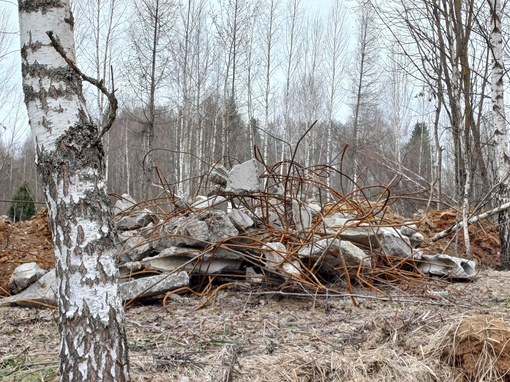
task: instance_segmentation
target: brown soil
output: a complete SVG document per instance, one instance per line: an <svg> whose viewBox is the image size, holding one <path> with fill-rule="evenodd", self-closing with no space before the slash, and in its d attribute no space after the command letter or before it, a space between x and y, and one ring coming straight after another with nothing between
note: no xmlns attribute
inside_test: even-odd
<svg viewBox="0 0 510 382"><path fill-rule="evenodd" d="M491 219L486 219L469 227L470 239L473 255L480 265L496 268L500 266L499 253L499 236L497 224ZM418 230L427 237L431 237L435 234L451 227L462 218L461 214L453 210L432 210L417 217L419 219ZM435 243L431 243L430 250L434 252L447 254L459 257L464 257L465 250L464 241L464 236L461 230L458 235L452 235Z"/></svg>
<svg viewBox="0 0 510 382"><path fill-rule="evenodd" d="M0 219L0 296L4 296L9 295L8 283L13 270L22 263L36 262L42 268L48 270L54 268L54 253L51 238L51 233L48 226L47 215L47 210L43 209L30 220L14 223L8 220Z"/></svg>
<svg viewBox="0 0 510 382"><path fill-rule="evenodd" d="M507 370L510 357L508 325L510 321L510 272L493 270L497 256L497 229L489 220L472 228L474 254L485 265L474 282L466 283L433 282L420 289L401 290L392 285L380 288L383 294L357 286L353 292L358 296L354 300L347 296L317 297L297 288L275 292L264 285L240 284L222 289L201 309L196 309L207 299L190 295L172 296L163 307L161 299L148 303L129 306L126 311L126 324L130 353L131 372L133 381L332 381L475 381L472 375L484 373L474 367L475 360L483 356L488 344L493 346L495 359L488 363ZM0 310L0 381L58 381L58 329L56 312L48 309L33 309L3 306ZM23 262L35 261L45 268L51 268L54 260L45 215L44 211L29 222L13 223L0 221L0 284L5 290L13 268ZM455 215L452 211L429 212L420 222L419 229L427 237L454 224ZM430 248L462 251L462 240L450 245L446 240L432 244ZM501 376L496 369L486 373L486 381L508 381L508 376Z"/></svg>
<svg viewBox="0 0 510 382"><path fill-rule="evenodd" d="M456 333L457 338L453 346L449 346L447 356L451 357L466 373L474 379L481 374L479 370L483 369L486 363L492 361L496 372L500 375L505 375L510 369L510 328L507 323L490 315L477 315L463 320ZM510 381L510 375L506 375L505 381Z"/></svg>

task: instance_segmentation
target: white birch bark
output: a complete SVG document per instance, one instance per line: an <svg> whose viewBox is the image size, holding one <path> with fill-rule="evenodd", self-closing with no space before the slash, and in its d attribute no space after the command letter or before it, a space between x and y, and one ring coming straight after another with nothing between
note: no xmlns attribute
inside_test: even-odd
<svg viewBox="0 0 510 382"><path fill-rule="evenodd" d="M501 28L501 0L489 0L489 5L491 13L491 23L490 46L492 53L492 66L491 83L493 110L494 132L494 143L497 168L497 181L500 185L498 193L499 204L505 204L510 200L509 196L510 188L508 177L510 173L510 166L508 152L508 130L506 122L504 106L504 89L503 84L504 72L503 49L503 38ZM502 265L506 268L510 268L510 211L504 210L498 216L500 242L500 253Z"/></svg>
<svg viewBox="0 0 510 382"><path fill-rule="evenodd" d="M86 112L81 79L66 63L50 42L47 32L51 32L60 43L70 60L75 61L73 30L73 20L68 1L41 0L36 2L23 0L19 2L23 89L37 151L37 165L43 181L55 251L58 286L60 346L60 381L129 381L126 339L123 324L123 306L118 294L115 240L105 181L104 151L100 142L98 127L92 123Z"/></svg>
<svg viewBox="0 0 510 382"><path fill-rule="evenodd" d="M277 29L275 24L276 18L277 4L276 0L271 0L266 4L267 8L267 23L265 33L264 47L265 49L265 73L264 96L264 126L266 133L264 136L264 158L268 160L269 149L268 138L268 134L271 130L270 125L270 111L271 103L272 85L271 81L274 64L273 62L274 58L274 46L275 48Z"/></svg>
<svg viewBox="0 0 510 382"><path fill-rule="evenodd" d="M326 162L331 167L336 144L333 140L335 124L334 121L334 114L340 102L340 89L343 78L345 54L347 49L348 40L346 24L346 11L342 2L335 2L331 7L328 15L326 39L327 45L327 66L326 75L328 82L328 91L327 114L328 122L326 144ZM332 180L329 176L326 181L329 188L332 186Z"/></svg>

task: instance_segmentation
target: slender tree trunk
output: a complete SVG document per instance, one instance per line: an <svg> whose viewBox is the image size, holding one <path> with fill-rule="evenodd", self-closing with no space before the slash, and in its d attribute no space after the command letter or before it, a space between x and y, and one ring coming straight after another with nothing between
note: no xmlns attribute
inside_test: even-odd
<svg viewBox="0 0 510 382"><path fill-rule="evenodd" d="M53 27L52 33L59 41L70 60L75 61L73 34L73 20L68 1L19 1L23 87L32 129L36 141L38 170L42 177L55 249L59 311L60 353L60 381L102 381L121 382L129 380L127 346L123 322L123 307L118 292L115 239L105 180L104 152L101 143L97 141L99 133L87 114L83 96L81 78L67 64L51 44L47 34L48 29Z"/></svg>
<svg viewBox="0 0 510 382"><path fill-rule="evenodd" d="M434 139L436 156L435 159L435 164L436 170L434 173L434 178L437 185L437 208L438 210L442 208L442 155L443 149L441 145L439 128L439 124L441 113L441 109L444 102L443 98L443 94L440 86L440 82L438 81L437 105L434 116Z"/></svg>
<svg viewBox="0 0 510 382"><path fill-rule="evenodd" d="M492 92L495 148L496 150L497 174L497 181L499 184L498 196L499 204L504 204L510 200L509 196L510 188L509 182L510 166L507 147L508 143L508 132L505 115L504 104L504 88L503 84L504 72L503 49L503 38L501 28L501 0L490 0L488 3L490 7L491 15L491 29L490 42L493 60L491 84ZM498 220L499 224L500 250L501 262L504 268L510 269L510 211L506 210L499 213Z"/></svg>
<svg viewBox="0 0 510 382"><path fill-rule="evenodd" d="M291 100L291 85L294 78L294 74L296 69L298 37L300 24L299 25L300 9L300 0L289 0L289 24L285 33L288 39L285 75L284 106L284 142L282 142L281 155L280 159L282 163L287 155L290 159L293 142L292 139ZM285 168L281 165L281 174L285 174Z"/></svg>
<svg viewBox="0 0 510 382"><path fill-rule="evenodd" d="M264 138L264 156L265 160L269 160L268 156L269 152L268 134L270 131L269 121L270 101L271 88L272 60L273 58L272 53L274 46L275 11L276 5L277 7L275 0L271 0L268 5L269 9L267 30L266 33L265 47L266 51L265 72L264 101L264 127L265 131Z"/></svg>
<svg viewBox="0 0 510 382"><path fill-rule="evenodd" d="M157 81L156 77L160 74L156 74L157 66L157 57L161 26L160 5L160 1L156 0L154 6L153 23L153 34L151 44L150 81L147 119L144 123L144 133L146 153L144 167L143 198L147 199L151 198L151 186L153 179L154 166L153 153L155 134L155 118L156 116L155 109Z"/></svg>

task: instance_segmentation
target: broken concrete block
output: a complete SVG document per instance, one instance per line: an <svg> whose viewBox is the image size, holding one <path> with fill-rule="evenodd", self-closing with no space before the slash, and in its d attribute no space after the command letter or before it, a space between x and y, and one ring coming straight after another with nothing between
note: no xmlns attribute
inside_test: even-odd
<svg viewBox="0 0 510 382"><path fill-rule="evenodd" d="M166 272L170 272L182 267L187 263L191 263L193 258L197 256L200 252L196 249L177 247L170 247L161 251L158 255L144 258L139 261L128 262L119 266L119 272L122 278L123 277L142 270L150 270Z"/></svg>
<svg viewBox="0 0 510 382"><path fill-rule="evenodd" d="M213 258L209 259L199 259L190 267L186 267L194 273L205 274L215 274L227 272L237 271L240 269L242 262L240 259L220 259Z"/></svg>
<svg viewBox="0 0 510 382"><path fill-rule="evenodd" d="M0 300L0 305L7 304L16 304L21 306L34 307L40 307L42 303L53 306L57 306L57 288L56 271L53 269L44 275L20 293Z"/></svg>
<svg viewBox="0 0 510 382"><path fill-rule="evenodd" d="M169 220L160 228L160 232L158 234L159 238L155 241L153 246L157 252L171 247L180 246L191 246L204 247L209 237L209 230L207 224L190 215L191 216L179 216Z"/></svg>
<svg viewBox="0 0 510 382"><path fill-rule="evenodd" d="M181 227L177 230L176 234L180 236L178 240L178 245L192 246L203 246L209 239L210 235L208 226L206 222L196 219L190 219L185 225Z"/></svg>
<svg viewBox="0 0 510 382"><path fill-rule="evenodd" d="M203 248L210 243L217 242L232 237L237 236L239 232L227 216L225 212L218 210L205 210L197 216L182 216L171 219L162 226L160 233L160 238L157 242L154 247L160 250L175 246L183 246Z"/></svg>
<svg viewBox="0 0 510 382"><path fill-rule="evenodd" d="M22 264L15 269L12 274L9 283L9 288L11 292L15 294L20 292L25 289L36 281L44 275L47 271L39 267L38 263L32 262L28 263Z"/></svg>
<svg viewBox="0 0 510 382"><path fill-rule="evenodd" d="M232 209L228 215L231 220L235 226L243 230L245 230L251 227L255 224L253 220L248 214L241 210L237 209Z"/></svg>
<svg viewBox="0 0 510 382"><path fill-rule="evenodd" d="M337 232L346 228L352 227L358 225L359 221L350 216L343 213L335 213L331 215L323 218L322 225L326 228L326 232L331 234L335 234Z"/></svg>
<svg viewBox="0 0 510 382"><path fill-rule="evenodd" d="M181 287L188 286L189 282L189 277L187 272L183 271L176 274L164 274L136 279L131 280L120 283L119 288L119 292L123 301L128 301L134 298L151 297L158 295L163 294Z"/></svg>
<svg viewBox="0 0 510 382"><path fill-rule="evenodd" d="M177 274L165 274L126 281L119 284L119 292L123 301L127 301L139 297L150 297L161 294L185 286L189 285L189 275L184 271ZM9 304L14 304L22 306L28 306L39 307L43 304L57 306L57 283L55 270L53 269L47 273L33 284L22 292L16 295L0 300L0 305Z"/></svg>
<svg viewBox="0 0 510 382"><path fill-rule="evenodd" d="M313 213L314 211L305 205L301 204L298 200L292 199L292 217L295 225L295 229L299 231L304 230L308 230L312 226L313 222Z"/></svg>
<svg viewBox="0 0 510 382"><path fill-rule="evenodd" d="M152 244L136 230L134 231L126 231L118 233L119 245L119 263L124 263L128 262L137 261L149 255L153 249Z"/></svg>
<svg viewBox="0 0 510 382"><path fill-rule="evenodd" d="M136 202L131 196L127 194L123 194L121 198L116 201L112 210L112 212L114 216L119 215L123 213L129 212L136 204Z"/></svg>
<svg viewBox="0 0 510 382"><path fill-rule="evenodd" d="M214 183L222 187L224 187L227 185L229 173L227 169L222 165L220 164L216 164L211 172L208 179L213 183Z"/></svg>
<svg viewBox="0 0 510 382"><path fill-rule="evenodd" d="M367 248L382 249L385 254L389 256L393 256L405 258L412 255L412 249L410 241L408 237L400 235L394 228L388 227L376 227L360 226L358 227L345 229L340 231L338 235L343 240L347 240Z"/></svg>
<svg viewBox="0 0 510 382"><path fill-rule="evenodd" d="M146 227L150 224L156 221L157 217L153 212L147 209L140 210L142 211L134 210L130 214L125 216L119 215L114 219L117 229L122 230L130 230L137 229L142 227Z"/></svg>
<svg viewBox="0 0 510 382"><path fill-rule="evenodd" d="M402 235L410 237L417 233L417 229L416 225L412 224L404 226L403 225L400 229L400 232Z"/></svg>
<svg viewBox="0 0 510 382"><path fill-rule="evenodd" d="M292 275L300 275L301 271L301 266L299 261L290 259L285 247L282 243L278 242L274 242L270 243L266 243L262 248L266 259L266 265L268 268L279 269L283 270L286 273Z"/></svg>
<svg viewBox="0 0 510 382"><path fill-rule="evenodd" d="M258 162L254 159L250 160L234 166L229 173L226 191L229 192L241 194L260 191L262 190L262 184L259 175L260 172Z"/></svg>
<svg viewBox="0 0 510 382"><path fill-rule="evenodd" d="M412 224L407 226L402 226L399 231L403 235L408 237L412 248L415 249L419 248L423 246L424 246L425 240L424 236L416 230L416 225Z"/></svg>
<svg viewBox="0 0 510 382"><path fill-rule="evenodd" d="M409 238L401 235L399 233L396 229L389 227L382 227L377 230L377 234L378 236L385 254L389 256L395 256L403 258L406 258L412 255L412 247Z"/></svg>
<svg viewBox="0 0 510 382"><path fill-rule="evenodd" d="M233 237L239 235L239 231L235 227L225 212L217 210L210 210L205 212L200 215L200 220L206 223L208 227L209 232L209 236L207 240L212 243L219 242L228 238Z"/></svg>
<svg viewBox="0 0 510 382"><path fill-rule="evenodd" d="M204 253L195 248L171 247L165 249L155 256L145 258L139 261L126 263L118 267L121 276L127 276L133 273L143 270L147 270L167 272L174 271L178 269L185 270L200 274L209 273L208 274L235 271L239 270L242 263L242 258L236 253L222 248L218 248L213 251Z"/></svg>
<svg viewBox="0 0 510 382"><path fill-rule="evenodd" d="M347 267L357 269L360 265L364 267L371 267L371 258L360 248L348 241L342 240L335 238L328 238L316 242L301 248L298 253L301 259L309 259L313 261L321 260L321 269L327 273L335 273L335 270L339 268L343 268L343 263L344 261Z"/></svg>
<svg viewBox="0 0 510 382"><path fill-rule="evenodd" d="M442 254L437 254L433 255L429 254L423 254L419 253L414 257L417 267L420 271L434 275L443 276L459 279L473 279L476 275L476 262L474 261Z"/></svg>
<svg viewBox="0 0 510 382"><path fill-rule="evenodd" d="M190 206L193 210L197 210L212 209L220 210L226 213L228 209L228 203L225 197L213 195L215 196L203 197L198 199Z"/></svg>
<svg viewBox="0 0 510 382"><path fill-rule="evenodd" d="M135 200L127 194L123 194L121 199L116 201L112 211L117 229L124 230L130 230L148 226L149 224L157 221L157 215L148 209L142 209L136 205Z"/></svg>

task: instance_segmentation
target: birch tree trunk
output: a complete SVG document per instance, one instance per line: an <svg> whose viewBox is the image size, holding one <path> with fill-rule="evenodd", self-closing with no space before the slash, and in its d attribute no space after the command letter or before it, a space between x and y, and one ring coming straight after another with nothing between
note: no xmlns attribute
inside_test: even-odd
<svg viewBox="0 0 510 382"><path fill-rule="evenodd" d="M129 381L126 337L123 324L123 307L118 292L115 240L105 181L104 152L99 139L98 127L92 123L86 111L81 78L65 61L50 42L49 31L59 42L69 60L75 61L73 22L68 0L59 1L47 0L33 1L19 0L19 8L23 85L25 100L36 145L38 170L42 177L55 250L58 285L60 348L60 381Z"/></svg>
<svg viewBox="0 0 510 382"><path fill-rule="evenodd" d="M503 38L501 28L501 0L491 0L488 2L491 13L491 25L490 46L492 53L492 70L491 83L493 110L495 150L496 150L497 174L499 204L504 204L509 201L509 197L510 187L509 182L510 166L507 146L508 144L508 130L506 124L504 105L504 94L503 79L504 73L503 50ZM498 217L500 242L500 254L503 267L510 269L510 210L503 210Z"/></svg>

